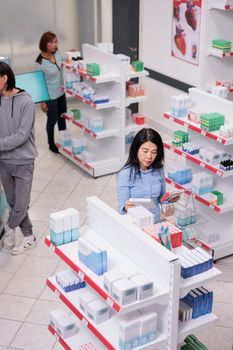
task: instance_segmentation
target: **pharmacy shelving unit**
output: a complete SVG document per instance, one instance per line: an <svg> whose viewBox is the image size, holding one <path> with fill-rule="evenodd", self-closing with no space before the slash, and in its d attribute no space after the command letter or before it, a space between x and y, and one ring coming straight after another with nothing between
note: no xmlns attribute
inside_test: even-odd
<svg viewBox="0 0 233 350"><path fill-rule="evenodd" d="M71 64L63 63L64 68L83 77L84 82L87 82L93 86L99 95L109 96L109 102L96 104L85 98L70 88L63 87L63 90L80 102L78 108L85 113L89 115L102 116L104 119L104 130L101 132L94 132L87 127L86 124L78 120L72 120L70 113L64 114L64 118L78 128L83 130L87 145L87 150L94 155L95 160L91 162L84 161L81 154L76 155L71 152L71 148L64 148L58 141L59 152L94 177L96 177L119 171L125 161L125 134L129 132L125 125L125 108L132 103L141 102L147 98L144 96L134 98L126 97L125 86L126 81L132 77L138 77L146 75L147 71L137 72L129 72L125 61L121 56L102 51L98 48L88 44L84 44L82 48L83 57L85 61L98 63L101 68L101 75L97 76L92 76L81 70L73 68ZM134 126L136 130L140 127Z"/></svg>
<svg viewBox="0 0 233 350"><path fill-rule="evenodd" d="M81 235L88 234L89 239L94 243L98 241L98 245L107 250L108 258L108 270L116 268L123 269L127 266L149 276L154 282L154 293L153 297L127 305L122 306L113 299L106 291L103 286L103 276L97 276L78 259L78 241L60 246L54 246L48 237L45 238L45 244L81 277L85 280L87 285L85 288L89 288L107 302L111 308L111 316L109 320L101 324L97 325L84 314L79 305L79 297L84 289L72 292L66 293L57 285L55 277L51 277L46 280L47 285L76 316L82 332L78 332L75 337L69 340L59 338L60 343L67 349L76 349L77 344L86 342L86 332L90 332L90 338L96 337L96 350L105 349L119 349L118 343L119 331L119 322L124 315L135 310L154 311L158 313L158 335L154 342L141 346L135 349L158 350L176 350L178 344L185 338L186 334L213 323L216 319L215 315L204 316L197 320L192 320L184 325L178 323L178 311L179 299L187 294L189 290L209 281L215 278L220 272L215 268L201 275L184 280L180 276L180 263L176 255L166 249L144 233L125 216L120 215L97 197L88 197L87 201L88 211L88 225L81 229ZM56 333L53 328L49 326L51 332ZM76 345L72 348L71 343ZM84 331L84 340L82 337Z"/></svg>
<svg viewBox="0 0 233 350"><path fill-rule="evenodd" d="M165 148L177 154L181 158L186 161L188 166L192 168L193 172L207 171L214 176L215 189L224 193L224 201L222 205L217 206L211 204L200 195L193 194L191 190L190 184L182 185L176 183L167 177L167 182L180 189L185 189L187 194L191 195L195 198L197 205L204 216L207 219L208 223L206 228L208 232L217 233L220 238L214 242L204 242L213 250L214 258L217 259L233 253L233 238L231 233L233 228L233 198L231 194L233 175L233 171L223 171L216 167L201 161L197 156L191 156L184 152L179 148L172 146L171 141L164 142ZM189 141L194 141L202 146L223 149L233 155L233 138L225 138L219 135L219 131L209 132L202 130L198 124L191 122L187 117L179 118L174 117L169 113L164 113L165 118L177 125L176 129L181 129L189 132ZM233 102L220 98L208 93L192 87L189 91L193 106L200 108L204 112L218 112L223 114L227 120L232 120Z"/></svg>
<svg viewBox="0 0 233 350"><path fill-rule="evenodd" d="M205 17L203 22L205 29L203 32L203 58L202 56L203 63L201 81L200 87L206 91L210 91L210 87L214 86L217 80L226 81L233 80L230 78L233 67L233 44L231 52L222 52L222 51L211 47L212 39L223 39L233 41L233 6L226 0L208 0L202 3L206 10L202 13ZM233 100L232 93L233 89L229 88L228 99Z"/></svg>

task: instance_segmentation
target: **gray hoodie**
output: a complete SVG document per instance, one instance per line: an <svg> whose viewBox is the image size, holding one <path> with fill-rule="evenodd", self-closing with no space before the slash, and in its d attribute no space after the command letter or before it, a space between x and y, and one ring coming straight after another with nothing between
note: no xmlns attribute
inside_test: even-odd
<svg viewBox="0 0 233 350"><path fill-rule="evenodd" d="M35 142L34 124L35 120L35 106L30 96L27 92L20 90L17 94L12 97L8 97L0 96L0 161L11 164L27 164L32 163L38 154Z"/></svg>

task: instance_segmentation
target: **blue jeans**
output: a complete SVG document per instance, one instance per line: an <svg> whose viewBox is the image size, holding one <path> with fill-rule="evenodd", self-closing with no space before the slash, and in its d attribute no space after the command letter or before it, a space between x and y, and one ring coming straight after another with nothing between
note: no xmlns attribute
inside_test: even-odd
<svg viewBox="0 0 233 350"><path fill-rule="evenodd" d="M58 127L59 131L64 130L66 130L66 123L65 119L61 117L61 114L67 112L67 108L66 97L64 93L62 96L56 99L51 100L47 101L48 110L47 115L47 122L46 127L48 139L48 143L50 146L55 144L54 143L54 128L56 123L58 123Z"/></svg>

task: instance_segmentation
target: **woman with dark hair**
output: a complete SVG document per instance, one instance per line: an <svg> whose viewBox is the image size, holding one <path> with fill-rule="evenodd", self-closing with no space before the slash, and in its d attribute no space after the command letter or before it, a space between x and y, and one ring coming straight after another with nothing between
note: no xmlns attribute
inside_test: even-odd
<svg viewBox="0 0 233 350"><path fill-rule="evenodd" d="M159 203L162 196L166 191L164 169L164 149L162 139L159 133L150 128L143 128L135 136L130 148L128 160L123 168L118 175L118 209L121 214L124 214L135 205L128 199L133 198L149 198L153 200L155 206L150 210L154 215L154 219L155 223L160 222L160 212ZM173 202L178 200L179 196L172 199Z"/></svg>
<svg viewBox="0 0 233 350"><path fill-rule="evenodd" d="M13 255L21 254L35 246L36 242L36 238L33 233L33 229L28 212L33 175L35 157L37 156L37 149L35 143L35 134L34 130L35 114L35 106L30 95L23 90L15 86L15 77L11 68L5 62L0 62L0 158L0 174L1 180L10 208L10 212L3 239L5 249L10 250ZM15 231L19 225L24 237L21 244L17 245L15 238Z"/></svg>
<svg viewBox="0 0 233 350"><path fill-rule="evenodd" d="M52 32L49 31L42 34L39 44L40 53L36 60L36 70L42 70L44 74L50 97L50 101L45 101L41 103L41 108L43 112L47 114L47 123L46 127L49 147L50 150L55 153L60 153L56 145L55 146L54 135L54 128L56 123L58 123L58 128L60 131L66 129L66 124L65 120L61 115L67 111L67 104L65 95L61 88L63 84L63 76L61 62L62 64L62 57L58 50L57 43L58 43L56 35Z"/></svg>

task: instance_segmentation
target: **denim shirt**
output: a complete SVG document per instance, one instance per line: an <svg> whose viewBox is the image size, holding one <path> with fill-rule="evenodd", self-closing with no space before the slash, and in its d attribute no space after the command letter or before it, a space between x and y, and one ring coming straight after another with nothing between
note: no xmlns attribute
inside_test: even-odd
<svg viewBox="0 0 233 350"><path fill-rule="evenodd" d="M155 207L148 210L154 214L154 223L160 222L160 209L159 202L162 195L166 192L165 177L163 168L154 170L153 169L149 169L145 171L140 170L140 175L137 173L135 177L133 171L132 175L130 179L130 175L131 167L127 166L118 173L117 184L118 210L120 214L127 214L124 210L125 202L130 198L149 198L153 200Z"/></svg>

